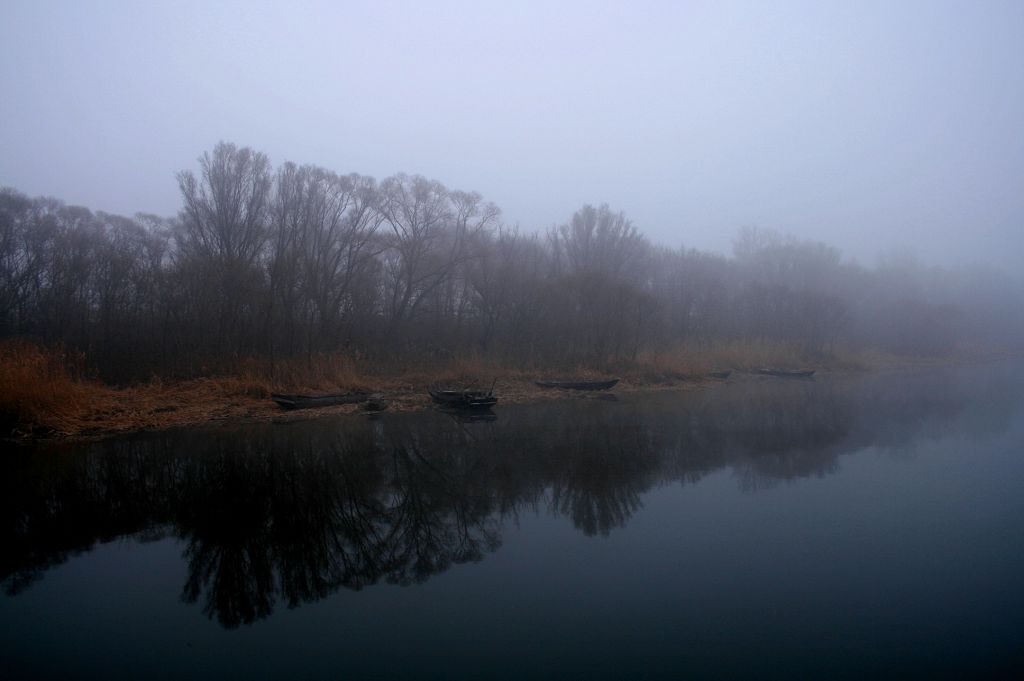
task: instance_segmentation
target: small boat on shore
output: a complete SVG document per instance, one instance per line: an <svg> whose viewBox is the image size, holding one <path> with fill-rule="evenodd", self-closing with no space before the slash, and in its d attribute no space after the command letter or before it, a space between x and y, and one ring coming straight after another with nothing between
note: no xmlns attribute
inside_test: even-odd
<svg viewBox="0 0 1024 681"><path fill-rule="evenodd" d="M708 374L708 377L722 380L726 379L731 375L732 371L730 370L725 370L723 371L713 371Z"/></svg>
<svg viewBox="0 0 1024 681"><path fill-rule="evenodd" d="M458 390L435 386L431 386L428 391L432 399L437 403L451 408L462 409L488 409L492 407L499 401L492 393L485 393L479 390Z"/></svg>
<svg viewBox="0 0 1024 681"><path fill-rule="evenodd" d="M377 413L386 410L390 404L389 400L385 399L382 394L373 394L366 401L361 403L362 411L370 413Z"/></svg>
<svg viewBox="0 0 1024 681"><path fill-rule="evenodd" d="M814 374L816 370L796 369L759 368L754 372L761 375L766 375L779 377L800 378L811 378Z"/></svg>
<svg viewBox="0 0 1024 681"><path fill-rule="evenodd" d="M544 388L574 390L589 391L606 390L615 386L619 381L619 379L609 379L611 380L591 381L584 380L566 381L557 381L553 380L541 381L533 381L538 386Z"/></svg>
<svg viewBox="0 0 1024 681"><path fill-rule="evenodd" d="M337 393L289 394L274 393L270 396L272 400L284 409L295 409L314 408L346 404L352 404L364 402L378 396L367 392L355 391L357 392Z"/></svg>
<svg viewBox="0 0 1024 681"><path fill-rule="evenodd" d="M491 409L457 409L449 408L442 410L457 422L466 424L477 423L485 423L497 421L498 417Z"/></svg>

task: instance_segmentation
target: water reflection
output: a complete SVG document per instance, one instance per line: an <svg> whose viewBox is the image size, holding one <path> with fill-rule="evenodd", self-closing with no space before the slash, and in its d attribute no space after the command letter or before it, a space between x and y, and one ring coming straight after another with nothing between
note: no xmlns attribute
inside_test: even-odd
<svg viewBox="0 0 1024 681"><path fill-rule="evenodd" d="M974 438L1004 430L1020 404L1019 375L990 368L983 378L952 372L815 382L757 381L690 394L670 393L610 401L576 400L504 409L499 420L463 422L439 413L392 415L375 420L341 418L286 425L264 425L229 431L185 431L40 452L11 451L3 460L0 575L9 596L24 590L49 568L99 543L126 536L142 541L171 535L182 540L188 575L181 596L230 629L269 616L280 603L292 607L321 599L340 588L359 589L383 581L396 584L418 583L459 563L480 560L500 546L502 522L526 510L544 509L565 517L586 535L605 535L628 522L652 486L674 482L688 484L728 466L745 490L755 491L792 478L834 473L843 454L871 447L906 453L918 439L967 432Z"/></svg>

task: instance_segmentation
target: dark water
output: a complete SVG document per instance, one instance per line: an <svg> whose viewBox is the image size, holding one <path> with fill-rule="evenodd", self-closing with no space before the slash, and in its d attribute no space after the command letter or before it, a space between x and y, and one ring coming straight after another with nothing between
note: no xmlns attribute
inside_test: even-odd
<svg viewBox="0 0 1024 681"><path fill-rule="evenodd" d="M304 423L182 431L74 447L6 451L0 463L3 595L0 599L0 668L5 677L426 678L914 678L1019 678L1024 660L1024 366L1004 365L817 380L741 379L704 391L501 407L495 421L462 422L440 413L333 418Z"/></svg>

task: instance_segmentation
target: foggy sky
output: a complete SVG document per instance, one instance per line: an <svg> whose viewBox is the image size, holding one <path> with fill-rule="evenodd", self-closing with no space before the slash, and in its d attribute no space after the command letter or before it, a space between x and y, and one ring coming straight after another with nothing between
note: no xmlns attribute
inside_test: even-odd
<svg viewBox="0 0 1024 681"><path fill-rule="evenodd" d="M195 158L222 139L266 152L275 164L287 160L382 177L401 171L426 175L454 188L479 191L502 208L504 220L534 231L565 221L582 204L607 202L658 243L727 252L738 228L753 225L826 241L868 264L881 252L910 247L925 260L943 263L988 259L1010 269L1020 265L1024 228L1024 2L763 2L569 3L483 2L165 3L5 2L0 7L0 184L109 212L176 215L181 203L173 173L197 166Z"/></svg>

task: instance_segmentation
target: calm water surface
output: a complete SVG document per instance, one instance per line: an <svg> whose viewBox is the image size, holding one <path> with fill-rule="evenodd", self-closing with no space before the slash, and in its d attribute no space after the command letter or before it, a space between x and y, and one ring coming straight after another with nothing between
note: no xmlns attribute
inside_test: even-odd
<svg viewBox="0 0 1024 681"><path fill-rule="evenodd" d="M700 392L574 399L498 409L496 420L461 421L439 412L336 417L301 423L187 430L73 447L7 450L1 459L0 664L7 678L53 677L368 678L861 678L869 674L903 678L1020 678L1024 661L1024 365L1000 364L981 367L804 380L739 378Z"/></svg>

